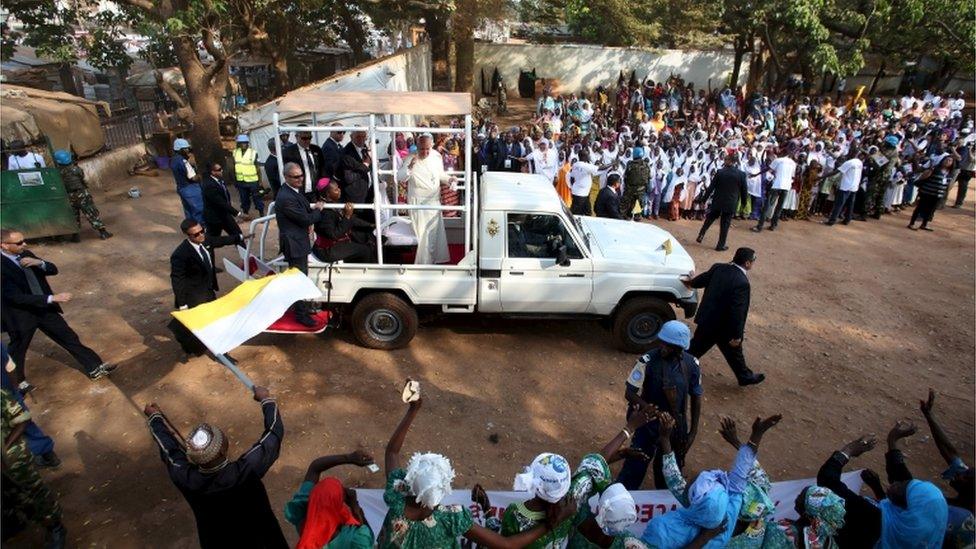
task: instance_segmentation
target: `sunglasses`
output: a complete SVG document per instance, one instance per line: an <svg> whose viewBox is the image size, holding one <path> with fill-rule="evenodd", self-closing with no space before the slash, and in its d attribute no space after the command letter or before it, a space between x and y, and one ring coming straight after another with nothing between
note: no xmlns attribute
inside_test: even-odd
<svg viewBox="0 0 976 549"><path fill-rule="evenodd" d="M12 245L16 245L18 246L23 245L25 244L25 240L19 240L21 241L11 242L5 242L5 244Z"/></svg>
<svg viewBox="0 0 976 549"><path fill-rule="evenodd" d="M188 236L192 237L196 237L204 234L205 232L206 231L202 229L200 230L192 233L188 233Z"/></svg>
<svg viewBox="0 0 976 549"><path fill-rule="evenodd" d="M298 139L301 140L311 140L311 136L310 135L308 136L298 136Z"/></svg>
<svg viewBox="0 0 976 549"><path fill-rule="evenodd" d="M301 178L304 176L301 174L285 174L285 177L288 178Z"/></svg>

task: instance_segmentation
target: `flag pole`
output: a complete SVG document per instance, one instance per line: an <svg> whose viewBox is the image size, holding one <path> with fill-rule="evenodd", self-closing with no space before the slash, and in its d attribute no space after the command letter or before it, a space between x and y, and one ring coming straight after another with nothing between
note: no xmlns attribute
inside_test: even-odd
<svg viewBox="0 0 976 549"><path fill-rule="evenodd" d="M225 354L218 354L214 353L214 358L234 374L245 386L249 390L253 391L254 385L253 381L241 370L228 359Z"/></svg>

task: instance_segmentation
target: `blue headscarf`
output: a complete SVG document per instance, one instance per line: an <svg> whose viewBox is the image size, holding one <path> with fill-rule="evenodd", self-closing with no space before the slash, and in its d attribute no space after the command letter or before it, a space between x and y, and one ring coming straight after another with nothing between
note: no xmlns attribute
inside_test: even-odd
<svg viewBox="0 0 976 549"><path fill-rule="evenodd" d="M942 493L934 484L925 481L913 480L908 483L906 491L907 508L902 508L885 499L879 503L882 514L881 535L875 548L879 549L916 548L937 549L942 546L948 518L948 506Z"/></svg>
<svg viewBox="0 0 976 549"><path fill-rule="evenodd" d="M677 548L686 546L697 536L701 529L714 528L721 524L726 517L731 503L729 494L727 490L728 480L725 472L717 470L703 472L688 490L689 506L654 518L648 524L641 539L653 547L662 548ZM734 518L726 532L710 541L708 546L723 547L728 541L735 524Z"/></svg>

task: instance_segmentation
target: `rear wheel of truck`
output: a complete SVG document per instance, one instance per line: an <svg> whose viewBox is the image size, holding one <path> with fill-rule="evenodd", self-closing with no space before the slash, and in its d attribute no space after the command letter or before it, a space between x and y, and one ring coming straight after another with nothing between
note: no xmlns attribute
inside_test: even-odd
<svg viewBox="0 0 976 549"><path fill-rule="evenodd" d="M643 353L650 349L657 341L657 334L663 324L668 321L676 318L674 311L669 304L660 299L652 297L636 297L628 300L620 307L614 318L613 325L613 337L616 345L620 350L631 353Z"/></svg>
<svg viewBox="0 0 976 549"><path fill-rule="evenodd" d="M351 320L354 337L362 345L369 348L387 350L405 347L415 336L418 325L418 315L413 306L396 295L388 293L375 293L367 296L358 302L354 308Z"/></svg>

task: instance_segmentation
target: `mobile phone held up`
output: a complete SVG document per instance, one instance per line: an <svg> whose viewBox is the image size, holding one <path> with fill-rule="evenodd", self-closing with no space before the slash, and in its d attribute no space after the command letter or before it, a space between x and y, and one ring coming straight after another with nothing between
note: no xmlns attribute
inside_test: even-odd
<svg viewBox="0 0 976 549"><path fill-rule="evenodd" d="M420 382L411 379L407 379L402 390L401 398L404 403L411 403L420 400Z"/></svg>

